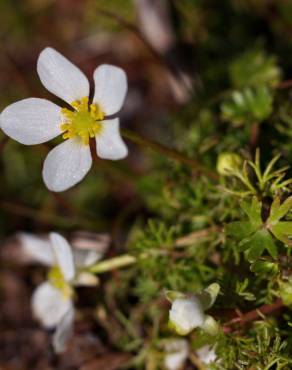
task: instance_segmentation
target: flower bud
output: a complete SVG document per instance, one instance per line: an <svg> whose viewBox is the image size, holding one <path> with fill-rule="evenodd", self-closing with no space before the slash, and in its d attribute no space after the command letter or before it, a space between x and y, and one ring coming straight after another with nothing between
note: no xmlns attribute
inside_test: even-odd
<svg viewBox="0 0 292 370"><path fill-rule="evenodd" d="M250 269L253 272L257 274L272 274L274 275L278 273L279 269L278 264L274 262L268 261L263 261L259 260L252 263Z"/></svg>
<svg viewBox="0 0 292 370"><path fill-rule="evenodd" d="M286 282L280 282L280 296L283 301L284 305L288 306L292 306L292 280L291 278Z"/></svg>
<svg viewBox="0 0 292 370"><path fill-rule="evenodd" d="M219 330L219 326L215 319L211 316L207 315L209 316L205 316L205 320L202 326L201 327L204 331L210 335L214 336L218 334Z"/></svg>
<svg viewBox="0 0 292 370"><path fill-rule="evenodd" d="M217 160L217 171L220 175L225 176L229 176L238 171L242 163L242 159L238 154L234 153L226 152L222 152L219 156Z"/></svg>
<svg viewBox="0 0 292 370"><path fill-rule="evenodd" d="M205 289L201 292L197 294L197 296L199 299L202 305L204 310L206 310L213 306L214 303L219 293L220 289L219 283L218 285L217 283L212 283Z"/></svg>

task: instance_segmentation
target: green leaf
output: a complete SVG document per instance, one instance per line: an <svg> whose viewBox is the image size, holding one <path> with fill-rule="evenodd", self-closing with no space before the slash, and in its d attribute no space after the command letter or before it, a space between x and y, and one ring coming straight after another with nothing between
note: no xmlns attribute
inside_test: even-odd
<svg viewBox="0 0 292 370"><path fill-rule="evenodd" d="M254 261L262 255L265 249L266 249L273 258L277 258L277 248L274 242L272 237L268 231L264 229L260 229L262 230L258 230L245 244L246 249L247 247L246 255L248 260L250 261Z"/></svg>
<svg viewBox="0 0 292 370"><path fill-rule="evenodd" d="M292 239L291 241L292 233L292 221L279 221L291 210L292 204L292 196L289 196L281 205L279 197L276 197L272 203L269 217L266 223L267 227L276 238L286 244L292 245Z"/></svg>
<svg viewBox="0 0 292 370"><path fill-rule="evenodd" d="M251 205L249 202L244 201L241 205L241 207L243 210L247 215L251 223L256 229L260 227L262 224L262 219L261 215L262 203L255 197L253 197Z"/></svg>
<svg viewBox="0 0 292 370"><path fill-rule="evenodd" d="M291 245L292 245L292 239L291 241L292 235L292 221L281 221L270 227L269 229L276 238L286 244Z"/></svg>
<svg viewBox="0 0 292 370"><path fill-rule="evenodd" d="M257 230L258 228L256 227L248 221L236 221L226 225L225 230L226 235L231 237L239 241L246 238Z"/></svg>
<svg viewBox="0 0 292 370"><path fill-rule="evenodd" d="M271 225L275 224L289 212L292 207L292 196L289 196L280 206L280 201L279 197L276 197L273 202L271 206L270 215L267 221L267 224Z"/></svg>
<svg viewBox="0 0 292 370"><path fill-rule="evenodd" d="M263 86L261 86L254 88L246 88L241 91L234 91L229 101L223 103L221 107L222 119L231 122L237 126L241 125L245 123L262 122L271 115L272 109L272 105L273 99L271 93L267 87Z"/></svg>
<svg viewBox="0 0 292 370"><path fill-rule="evenodd" d="M233 86L237 88L241 88L249 86L258 86L264 84L273 87L277 85L280 81L281 75L281 71L277 65L277 61L275 57L268 55L262 50L251 50L244 53L231 64L230 69L230 75Z"/></svg>
<svg viewBox="0 0 292 370"><path fill-rule="evenodd" d="M256 299L253 293L248 291L247 290L249 284L249 280L246 278L242 281L236 281L236 293L240 296L244 298L244 299L248 301L252 301Z"/></svg>

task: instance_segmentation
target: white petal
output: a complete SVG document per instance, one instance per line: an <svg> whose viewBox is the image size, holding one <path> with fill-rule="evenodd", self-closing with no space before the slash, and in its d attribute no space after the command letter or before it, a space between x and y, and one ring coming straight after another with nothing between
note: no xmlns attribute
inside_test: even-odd
<svg viewBox="0 0 292 370"><path fill-rule="evenodd" d="M73 279L75 274L75 269L72 250L70 245L64 237L57 233L50 233L50 238L53 250L55 254L57 261L58 266L59 266L66 281L69 281Z"/></svg>
<svg viewBox="0 0 292 370"><path fill-rule="evenodd" d="M33 294L32 299L32 306L33 312L36 318L40 320L43 326L47 328L52 328L56 326L60 321L64 315L68 310L72 309L73 305L72 300L64 298L59 290L52 286L49 282L45 282L38 287Z"/></svg>
<svg viewBox="0 0 292 370"><path fill-rule="evenodd" d="M120 119L116 118L111 120L104 120L102 123L102 128L101 133L96 136L96 146L97 154L100 158L113 160L117 160L125 158L128 154L128 150L120 134L119 127L119 120Z"/></svg>
<svg viewBox="0 0 292 370"><path fill-rule="evenodd" d="M45 265L49 266L53 265L55 261L54 254L52 249L51 244L48 239L41 238L32 234L26 233L19 233L18 235L19 241L20 239L21 246L25 254L26 255L33 260L41 263Z"/></svg>
<svg viewBox="0 0 292 370"><path fill-rule="evenodd" d="M56 353L61 353L62 351L63 353L66 348L67 343L73 333L74 314L74 310L72 307L63 317L57 326L56 330L53 337L53 346Z"/></svg>
<svg viewBox="0 0 292 370"><path fill-rule="evenodd" d="M60 107L53 103L45 99L31 98L19 101L8 106L0 115L0 124L3 131L11 138L23 144L28 145L39 144L48 141L61 134L60 124L62 120Z"/></svg>
<svg viewBox="0 0 292 370"><path fill-rule="evenodd" d="M74 232L74 236L72 240L72 245L74 249L75 250L76 250L95 251L100 257L100 258L105 254L108 249L111 239L109 234L103 233L98 233L83 231L79 231L75 233Z"/></svg>
<svg viewBox="0 0 292 370"><path fill-rule="evenodd" d="M93 250L85 250L79 249L79 250L75 248L73 251L74 259L76 266L81 267L87 267L93 264L102 258L103 254Z"/></svg>
<svg viewBox="0 0 292 370"><path fill-rule="evenodd" d="M209 345L205 345L196 351L197 356L198 356L202 363L207 364L209 364L215 361L217 357L215 351L213 347L212 349Z"/></svg>
<svg viewBox="0 0 292 370"><path fill-rule="evenodd" d="M171 309L169 313L170 322L173 324L177 332L181 335L185 335L191 332L195 328L203 325L205 317L201 303L197 297L193 296L193 297L182 298L178 298L173 301Z"/></svg>
<svg viewBox="0 0 292 370"><path fill-rule="evenodd" d="M96 69L94 73L95 91L93 102L97 103L106 115L111 115L118 112L121 108L123 104L127 90L127 78L125 72L120 68L110 65L105 64L100 66Z"/></svg>
<svg viewBox="0 0 292 370"><path fill-rule="evenodd" d="M57 192L64 191L81 181L90 169L92 164L92 159L89 146L87 145L83 145L82 142L77 139L68 139L53 149L48 155L44 163L43 172L43 178L45 183L49 190Z"/></svg>
<svg viewBox="0 0 292 370"><path fill-rule="evenodd" d="M43 85L52 93L70 104L74 101L89 96L89 84L88 80L81 70L53 48L47 47L40 53L37 64L37 71Z"/></svg>
<svg viewBox="0 0 292 370"><path fill-rule="evenodd" d="M173 339L166 343L165 349L166 353L164 360L164 365L167 370L177 370L182 369L185 362L187 358L189 353L189 349L188 342L184 339Z"/></svg>

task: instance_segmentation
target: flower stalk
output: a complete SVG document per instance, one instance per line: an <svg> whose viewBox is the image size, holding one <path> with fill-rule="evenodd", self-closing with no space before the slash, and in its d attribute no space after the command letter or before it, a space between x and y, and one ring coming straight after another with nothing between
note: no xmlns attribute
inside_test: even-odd
<svg viewBox="0 0 292 370"><path fill-rule="evenodd" d="M188 157L185 155L173 149L168 148L156 142L142 136L128 129L122 128L121 131L122 136L139 145L145 148L151 149L158 153L162 154L169 158L177 161L188 166L211 179L211 180L218 181L219 177L216 172L209 169L196 160Z"/></svg>
<svg viewBox="0 0 292 370"><path fill-rule="evenodd" d="M116 257L115 257L99 262L88 269L91 273L104 273L110 271L114 269L125 267L136 263L137 262L137 258L131 255L127 254Z"/></svg>
<svg viewBox="0 0 292 370"><path fill-rule="evenodd" d="M230 327L236 324L244 325L245 324L249 322L253 321L257 319L263 315L267 315L272 313L278 310L283 308L284 305L282 300L281 299L277 299L276 301L271 304L265 304L242 315L234 318L227 322L223 325L223 329L224 333L228 333L232 331Z"/></svg>

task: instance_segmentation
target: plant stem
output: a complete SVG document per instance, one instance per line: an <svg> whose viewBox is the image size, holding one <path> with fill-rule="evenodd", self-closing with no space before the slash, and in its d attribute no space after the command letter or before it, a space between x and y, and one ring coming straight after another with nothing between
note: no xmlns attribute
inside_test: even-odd
<svg viewBox="0 0 292 370"><path fill-rule="evenodd" d="M215 171L210 170L199 162L193 159L188 157L181 153L173 149L168 148L156 142L142 136L127 129L124 128L121 130L122 136L143 147L149 148L170 158L179 162L187 165L199 172L205 175L209 178L215 181L218 181L219 177Z"/></svg>
<svg viewBox="0 0 292 370"><path fill-rule="evenodd" d="M210 237L210 234L211 236L213 232L219 233L221 232L223 228L219 226L215 225L217 226L212 226L208 228L200 230L195 231L187 235L181 237L175 240L174 245L174 246L178 247L182 247L194 244L197 242L201 241L203 239Z"/></svg>
<svg viewBox="0 0 292 370"><path fill-rule="evenodd" d="M97 263L89 268L89 272L94 273L102 273L110 271L114 269L128 266L136 263L137 262L137 258L131 255L126 254L124 255L123 255L108 259Z"/></svg>
<svg viewBox="0 0 292 370"><path fill-rule="evenodd" d="M277 299L274 303L270 304L265 304L256 309L250 311L238 317L235 317L223 325L224 332L230 332L230 326L231 326L238 323L239 324L244 325L244 324L255 320L263 315L269 314L282 308L283 306L283 302L281 299Z"/></svg>

